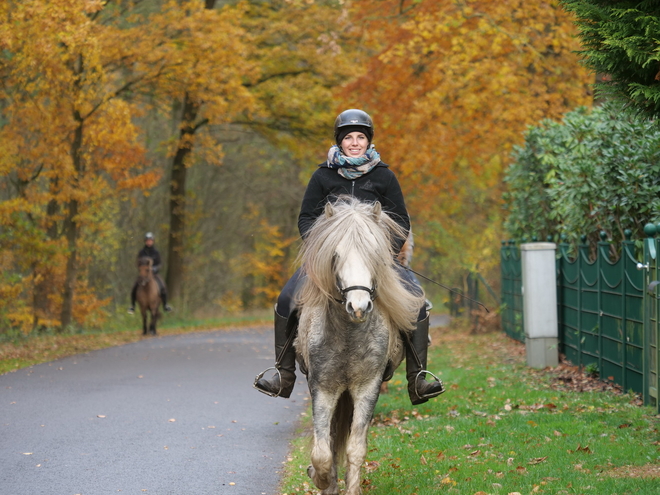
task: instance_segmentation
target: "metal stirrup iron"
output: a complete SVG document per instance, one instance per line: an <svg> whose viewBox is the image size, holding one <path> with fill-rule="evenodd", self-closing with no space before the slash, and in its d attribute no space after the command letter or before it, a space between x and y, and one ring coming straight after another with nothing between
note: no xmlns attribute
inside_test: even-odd
<svg viewBox="0 0 660 495"><path fill-rule="evenodd" d="M257 375L253 383L253 388L269 396L274 397L279 397L283 389L282 386L282 376L280 371L278 367L280 364L283 356L288 349L291 345L296 336L297 332L292 330L289 335L280 353L276 358L275 366L268 368ZM257 382L269 371L274 369L276 371L280 382L279 389L277 393L269 392L258 387L257 386Z"/></svg>
<svg viewBox="0 0 660 495"><path fill-rule="evenodd" d="M282 378L281 373L278 368L274 366L266 369L260 373L256 376L253 384L253 388L271 397L279 397L282 391ZM275 370L279 378L280 383L280 387L277 393L267 391L261 388L257 387L257 383L269 370Z"/></svg>
<svg viewBox="0 0 660 495"><path fill-rule="evenodd" d="M422 399L427 398L432 398L445 392L445 388L443 383L441 379L439 379L436 375L431 372L427 370L420 370L415 377L415 393L418 397ZM418 390L417 385L418 381L423 373L431 375L435 380L435 381L439 383L441 387L441 391L439 393L432 395L421 395Z"/></svg>

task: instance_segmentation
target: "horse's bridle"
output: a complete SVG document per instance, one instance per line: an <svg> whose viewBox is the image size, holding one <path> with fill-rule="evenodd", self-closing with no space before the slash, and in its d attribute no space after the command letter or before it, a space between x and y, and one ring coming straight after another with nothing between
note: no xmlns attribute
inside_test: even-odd
<svg viewBox="0 0 660 495"><path fill-rule="evenodd" d="M336 286L342 297L342 299L334 298L336 302L342 304L346 303L346 296L348 292L356 290L362 290L368 292L370 296L370 300L373 301L377 298L376 289L376 284L374 287L370 288L363 286L355 285L357 286L352 286L345 288L341 288L338 282Z"/></svg>

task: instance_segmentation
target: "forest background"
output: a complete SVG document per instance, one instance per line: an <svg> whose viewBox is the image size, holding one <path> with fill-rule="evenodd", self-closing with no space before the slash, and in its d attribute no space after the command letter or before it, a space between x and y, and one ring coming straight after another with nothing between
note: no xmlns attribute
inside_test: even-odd
<svg viewBox="0 0 660 495"><path fill-rule="evenodd" d="M164 272L177 312L208 315L269 307L292 271L298 245L297 214L307 180L332 145L332 122L341 109L364 108L375 119L375 145L402 185L415 232L414 268L444 284L461 287L467 272L478 272L495 288L499 282L499 245L503 235L503 176L515 145L522 143L525 129L545 119L557 120L578 106L591 106L593 75L580 64L574 19L556 2L391 0L276 0L272 1L164 0L9 0L0 5L0 332L29 332L35 329L100 326L127 305L144 233L152 230L164 259Z"/></svg>

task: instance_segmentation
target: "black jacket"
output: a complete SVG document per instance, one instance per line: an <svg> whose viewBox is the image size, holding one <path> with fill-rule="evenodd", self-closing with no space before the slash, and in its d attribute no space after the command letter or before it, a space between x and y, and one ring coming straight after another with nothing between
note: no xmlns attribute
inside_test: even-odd
<svg viewBox="0 0 660 495"><path fill-rule="evenodd" d="M161 256L158 250L153 246L149 247L145 245L138 253L138 259L144 257L150 257L153 261L152 268L154 273L158 273L161 267Z"/></svg>
<svg viewBox="0 0 660 495"><path fill-rule="evenodd" d="M304 238L314 222L323 212L326 203L344 194L352 195L363 201L379 201L383 207L390 215L407 233L410 228L410 221L400 186L394 173L389 169L387 164L381 162L369 172L358 178L353 180L346 179L338 174L337 170L321 166L313 174L308 184L302 203L298 221L298 225L301 236ZM398 254L406 239L396 239L395 249Z"/></svg>

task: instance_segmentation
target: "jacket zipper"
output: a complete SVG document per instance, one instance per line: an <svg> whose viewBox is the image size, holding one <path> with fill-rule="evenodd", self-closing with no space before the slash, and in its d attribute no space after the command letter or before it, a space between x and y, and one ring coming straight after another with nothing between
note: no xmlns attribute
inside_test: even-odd
<svg viewBox="0 0 660 495"><path fill-rule="evenodd" d="M354 190L355 180L352 181L351 196L355 197L354 196Z"/></svg>

